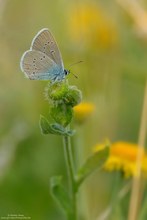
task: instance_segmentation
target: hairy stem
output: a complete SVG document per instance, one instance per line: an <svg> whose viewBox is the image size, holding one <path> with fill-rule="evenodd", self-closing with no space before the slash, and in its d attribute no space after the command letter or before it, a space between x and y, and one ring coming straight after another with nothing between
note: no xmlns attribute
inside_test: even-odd
<svg viewBox="0 0 147 220"><path fill-rule="evenodd" d="M70 194L72 202L72 218L70 215L70 220L77 220L77 216L76 201L76 184L74 172L73 157L72 149L71 148L70 137L66 136L64 136L63 139L64 147L64 151L66 163L68 175L69 185Z"/></svg>

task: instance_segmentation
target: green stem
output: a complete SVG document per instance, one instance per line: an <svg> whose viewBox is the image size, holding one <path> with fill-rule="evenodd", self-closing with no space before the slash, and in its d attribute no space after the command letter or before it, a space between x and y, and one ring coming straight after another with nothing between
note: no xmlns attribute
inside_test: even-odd
<svg viewBox="0 0 147 220"><path fill-rule="evenodd" d="M74 172L73 157L71 146L70 139L70 137L66 136L64 136L63 139L64 147L64 151L66 163L68 175L69 184L70 190L70 194L72 202L72 219L71 217L70 215L70 220L77 220L77 216L76 203L76 184Z"/></svg>

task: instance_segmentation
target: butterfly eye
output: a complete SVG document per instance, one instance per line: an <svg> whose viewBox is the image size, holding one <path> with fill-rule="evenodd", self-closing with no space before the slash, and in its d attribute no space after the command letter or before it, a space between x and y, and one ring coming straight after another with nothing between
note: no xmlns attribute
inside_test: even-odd
<svg viewBox="0 0 147 220"><path fill-rule="evenodd" d="M65 68L64 72L66 76L68 73L68 72Z"/></svg>

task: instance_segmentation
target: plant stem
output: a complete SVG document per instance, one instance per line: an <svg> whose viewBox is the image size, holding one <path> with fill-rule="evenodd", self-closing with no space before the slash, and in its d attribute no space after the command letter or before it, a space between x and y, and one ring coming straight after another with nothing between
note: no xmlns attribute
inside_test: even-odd
<svg viewBox="0 0 147 220"><path fill-rule="evenodd" d="M146 82L144 97L142 114L141 119L141 123L140 127L139 138L138 143L139 149L137 157L136 166L136 171L138 175L137 177L134 177L132 187L131 198L130 203L128 220L137 220L138 216L139 206L141 194L141 161L142 161L146 136L147 122L147 79Z"/></svg>
<svg viewBox="0 0 147 220"><path fill-rule="evenodd" d="M70 215L70 220L77 220L77 216L76 203L76 183L75 178L74 171L73 156L71 146L70 137L66 136L64 136L63 139L64 147L64 151L66 163L68 176L69 184L70 194L72 202L72 219L71 217Z"/></svg>

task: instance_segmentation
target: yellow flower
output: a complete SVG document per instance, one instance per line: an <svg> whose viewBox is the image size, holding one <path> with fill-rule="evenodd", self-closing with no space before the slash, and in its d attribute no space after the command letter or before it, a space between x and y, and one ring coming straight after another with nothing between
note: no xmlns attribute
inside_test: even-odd
<svg viewBox="0 0 147 220"><path fill-rule="evenodd" d="M85 121L94 111L95 109L95 105L91 103L85 102L83 102L78 105L74 107L74 112L76 121L81 123Z"/></svg>
<svg viewBox="0 0 147 220"><path fill-rule="evenodd" d="M136 165L137 155L139 151L144 149L139 148L138 145L130 143L124 142L115 142L117 143L113 143L110 148L110 154L108 159L104 165L104 169L107 171L121 171L124 173L125 177L134 176L138 176L136 169ZM141 163L141 171L144 176L147 176L147 155L144 150L143 153L143 155ZM101 147L102 145L97 145L94 150L96 151L99 150L99 146Z"/></svg>
<svg viewBox="0 0 147 220"><path fill-rule="evenodd" d="M117 39L117 33L115 28L110 18L106 16L102 8L98 7L98 5L93 3L87 3L83 4L74 5L70 11L69 32L70 30L71 37L74 41L79 42L81 46L83 44L84 48L89 46L95 48L95 46L106 48L113 46L116 43Z"/></svg>

